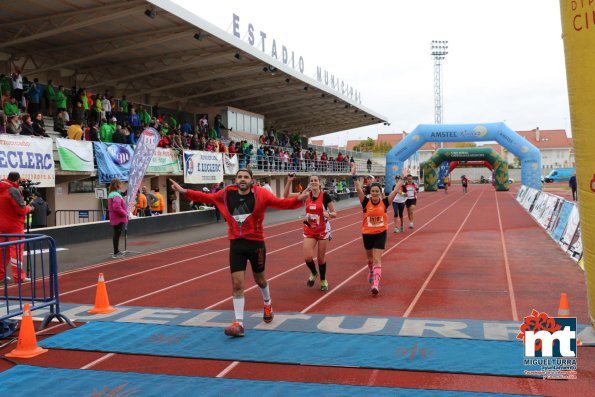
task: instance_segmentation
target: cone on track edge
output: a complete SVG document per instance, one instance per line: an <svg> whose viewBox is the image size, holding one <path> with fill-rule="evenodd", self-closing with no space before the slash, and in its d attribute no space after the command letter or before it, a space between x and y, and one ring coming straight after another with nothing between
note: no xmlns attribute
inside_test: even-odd
<svg viewBox="0 0 595 397"><path fill-rule="evenodd" d="M87 313L94 314L106 314L114 312L116 309L112 306L110 306L106 287L104 278L103 273L99 273L97 288L96 293L95 306Z"/></svg>
<svg viewBox="0 0 595 397"><path fill-rule="evenodd" d="M47 352L49 350L41 348L37 345L37 341L34 329L32 317L29 304L25 304L23 308L23 313L19 329L19 333L17 347L6 355L6 357L15 358L31 358Z"/></svg>
<svg viewBox="0 0 595 397"><path fill-rule="evenodd" d="M557 317L570 317L570 313L568 301L566 293L561 293L559 306L558 313Z"/></svg>

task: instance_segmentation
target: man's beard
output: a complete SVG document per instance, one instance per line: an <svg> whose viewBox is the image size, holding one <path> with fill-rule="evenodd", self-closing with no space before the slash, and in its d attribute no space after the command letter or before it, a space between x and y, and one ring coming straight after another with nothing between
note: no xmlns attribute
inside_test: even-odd
<svg viewBox="0 0 595 397"><path fill-rule="evenodd" d="M245 193L249 192L250 188L250 184L246 183L241 183L239 184L238 185L238 190L243 193ZM243 186L245 187L242 187Z"/></svg>

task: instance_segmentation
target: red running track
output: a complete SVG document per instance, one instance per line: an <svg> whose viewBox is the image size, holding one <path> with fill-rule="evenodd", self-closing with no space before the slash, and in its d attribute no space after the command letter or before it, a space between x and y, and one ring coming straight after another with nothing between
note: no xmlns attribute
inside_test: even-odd
<svg viewBox="0 0 595 397"><path fill-rule="evenodd" d="M473 185L465 196L455 188L449 192L421 193L415 215L415 229L396 234L390 233L383 259L383 271L380 295L375 298L370 294L360 230L361 216L359 207L342 210L333 222L333 238L327 253L329 292L304 286L308 273L302 258L301 222L297 220L267 227L267 271L275 311L324 314L494 320L520 320L534 309L551 313L556 313L561 291L568 294L573 316L577 316L579 323L587 323L587 303L583 272L557 246L516 201L513 193L495 192L488 186ZM582 348L579 353L578 379L566 382L519 378L440 373L283 365L68 351L53 351L25 362L34 365L73 368L86 368L184 375L349 384L568 396L570 384L573 392L586 395L593 390L595 375L595 353L593 348ZM232 310L227 238L215 238L210 240L96 265L62 274L60 278L61 300L66 303L89 304L93 303L98 272L103 272L107 279L110 303L116 305L202 309ZM251 277L246 278L246 311L262 311L262 298ZM48 332L60 332L65 326L58 326ZM0 370L10 366L2 362Z"/></svg>

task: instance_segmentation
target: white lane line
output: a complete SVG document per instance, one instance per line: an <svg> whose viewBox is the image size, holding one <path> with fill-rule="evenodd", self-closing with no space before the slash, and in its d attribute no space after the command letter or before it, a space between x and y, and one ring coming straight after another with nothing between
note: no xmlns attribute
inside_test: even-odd
<svg viewBox="0 0 595 397"><path fill-rule="evenodd" d="M427 286L448 252L472 213L474 208L476 207L480 199L483 194L483 190L482 190L472 207L468 212L467 215L462 222L460 226L454 235L438 260L430 273L425 280L421 287L404 313L401 317L408 317L411 313Z"/></svg>
<svg viewBox="0 0 595 397"><path fill-rule="evenodd" d="M505 267L509 293L512 315L514 321L519 321L518 313L515 295L511 275L510 264L508 259L507 250L502 223L501 213L500 211L498 199L496 190L495 192L494 190L496 203L498 219L499 226L500 238L504 256L504 263Z"/></svg>

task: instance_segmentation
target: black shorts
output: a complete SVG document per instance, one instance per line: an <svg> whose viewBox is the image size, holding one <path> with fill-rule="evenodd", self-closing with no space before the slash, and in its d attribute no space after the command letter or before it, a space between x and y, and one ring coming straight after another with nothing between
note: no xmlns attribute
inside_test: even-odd
<svg viewBox="0 0 595 397"><path fill-rule="evenodd" d="M416 204L417 199L416 198L414 199L407 199L405 205L406 203L406 207L408 208L412 206L415 206Z"/></svg>
<svg viewBox="0 0 595 397"><path fill-rule="evenodd" d="M375 234L362 234L365 250L377 249L383 249L384 251L387 237L387 232L383 230L383 232Z"/></svg>
<svg viewBox="0 0 595 397"><path fill-rule="evenodd" d="M392 203L395 219L398 215L398 217L403 218L403 212L405 207L405 203L403 202L401 203L395 202Z"/></svg>
<svg viewBox="0 0 595 397"><path fill-rule="evenodd" d="M250 261L251 266L253 273L260 273L265 270L266 250L264 241L240 239L235 239L230 241L230 252L229 256L231 273L239 271L245 271L247 266L247 261Z"/></svg>

